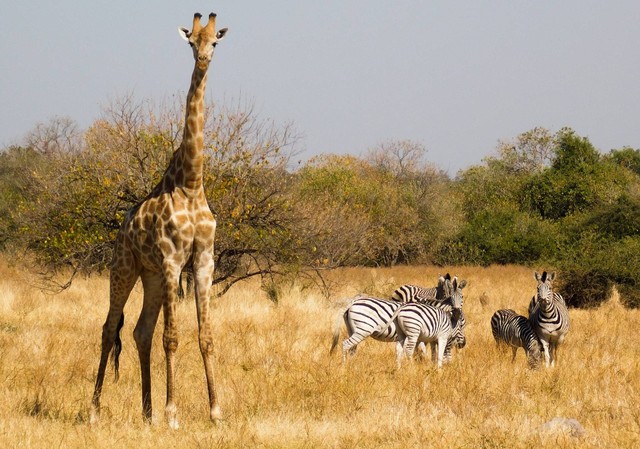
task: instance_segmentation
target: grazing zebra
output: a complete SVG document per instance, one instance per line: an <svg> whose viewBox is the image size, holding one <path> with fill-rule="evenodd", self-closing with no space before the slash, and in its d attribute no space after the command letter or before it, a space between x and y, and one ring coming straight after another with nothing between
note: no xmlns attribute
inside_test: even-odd
<svg viewBox="0 0 640 449"><path fill-rule="evenodd" d="M450 354L451 348L454 343L460 348L464 347L466 341L464 337L463 327L464 321L463 315L458 315L458 320L439 308L426 304L409 302L399 307L388 322L376 329L379 333L384 331L394 324L397 332L396 349L396 362L399 369L404 353L411 359L417 343L431 343L432 357L437 353L436 361L438 368L441 368L446 354Z"/></svg>
<svg viewBox="0 0 640 449"><path fill-rule="evenodd" d="M548 274L545 270L541 276L536 272L533 274L538 283L537 288L537 293L532 299L529 305L529 318L531 325L541 342L544 353L546 367L555 366L557 347L562 343L569 328L570 323L568 310L565 302L562 296L552 291L552 283L555 278L555 271Z"/></svg>
<svg viewBox="0 0 640 449"><path fill-rule="evenodd" d="M542 356L541 349L541 344L528 319L521 315L510 309L502 309L495 312L491 319L491 325L492 333L497 345L504 344L511 347L513 351L512 361L515 361L517 351L520 346L524 349L529 365L533 369L539 368Z"/></svg>
<svg viewBox="0 0 640 449"><path fill-rule="evenodd" d="M382 332L395 324L398 335L396 353L398 366L400 365L403 352L403 346L408 356L412 355L417 343L431 343L432 357L435 361L436 344L438 353L437 358L438 368L441 366L446 353L447 362L451 357L451 344L455 342L458 348L463 348L466 342L464 335L465 320L462 311L463 296L462 291L464 284L458 285L457 278L453 279L451 296L446 302L436 301L429 301L428 303L410 302L404 304L396 310L387 322L377 327L376 332ZM444 321L448 322L445 326Z"/></svg>

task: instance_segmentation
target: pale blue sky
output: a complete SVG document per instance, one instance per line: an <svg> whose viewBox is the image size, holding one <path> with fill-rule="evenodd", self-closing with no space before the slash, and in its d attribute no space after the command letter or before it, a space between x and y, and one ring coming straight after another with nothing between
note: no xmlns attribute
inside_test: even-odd
<svg viewBox="0 0 640 449"><path fill-rule="evenodd" d="M452 175L494 153L498 139L509 139L538 125L554 130L569 125L604 152L624 146L640 147L640 1L629 0L608 2L587 0L547 1L407 1L375 0L285 1L140 1L120 0L70 1L3 1L0 22L3 37L0 41L0 146L19 143L27 131L55 116L69 116L84 127L100 116L101 107L113 99L132 91L138 99L161 100L172 94L186 93L193 65L191 51L175 30L179 25L190 27L193 12L218 12L218 25L230 27L228 36L218 47L211 68L207 94L216 101L252 101L259 118L294 124L302 136L303 157L321 153L364 153L368 148L389 140L410 139L426 145L428 159Z"/></svg>

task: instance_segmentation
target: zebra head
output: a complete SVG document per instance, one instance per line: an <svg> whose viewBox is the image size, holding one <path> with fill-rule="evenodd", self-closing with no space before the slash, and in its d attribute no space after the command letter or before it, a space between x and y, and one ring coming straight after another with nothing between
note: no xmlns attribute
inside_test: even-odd
<svg viewBox="0 0 640 449"><path fill-rule="evenodd" d="M540 368L541 364L544 359L543 351L540 342L536 339L532 339L527 346L525 350L527 357L527 361L530 368L534 370Z"/></svg>
<svg viewBox="0 0 640 449"><path fill-rule="evenodd" d="M553 298L552 282L555 278L555 272L552 272L549 274L544 270L541 276L538 272L534 272L534 277L538 283L536 296L538 302L545 304L550 304Z"/></svg>
<svg viewBox="0 0 640 449"><path fill-rule="evenodd" d="M458 318L461 313L464 300L462 289L466 286L466 280L459 281L456 275L451 282L451 294L450 298L453 309L453 314Z"/></svg>
<svg viewBox="0 0 640 449"><path fill-rule="evenodd" d="M451 277L449 273L444 276L439 276L437 285L436 290L436 298L438 299L451 297L452 292Z"/></svg>

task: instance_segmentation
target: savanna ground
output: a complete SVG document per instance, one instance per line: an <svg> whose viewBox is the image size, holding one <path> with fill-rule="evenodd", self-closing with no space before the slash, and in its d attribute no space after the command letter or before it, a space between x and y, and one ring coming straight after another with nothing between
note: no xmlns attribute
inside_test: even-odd
<svg viewBox="0 0 640 449"><path fill-rule="evenodd" d="M88 426L88 409L98 362L101 327L108 307L108 281L104 276L78 280L64 293L50 296L30 286L36 277L0 262L0 447L88 447L105 448L212 447L353 448L386 447L461 448L597 447L624 448L640 447L640 338L640 312L624 310L615 297L597 310L571 310L571 330L559 355L559 367L530 372L521 349L514 364L509 353L496 350L490 331L489 318L497 308L513 308L523 314L536 286L531 269L520 267L401 267L389 269L345 269L330 274L334 295L328 300L313 288L282 286L278 304L271 302L257 284L249 283L236 287L214 303L216 326L216 377L225 420L216 426L209 423L203 367L198 348L196 314L192 298L179 305L180 342L177 355L177 372L179 431L171 431L164 422L165 363L161 340L161 318L155 335L152 359L154 425L142 423L139 369L132 333L141 305L141 289L138 284L126 308L119 383L114 383L112 367L108 371L102 401L102 419L96 427ZM464 304L467 320L467 347L454 355L454 361L438 372L429 361L408 363L396 372L394 345L366 340L345 367L339 355L328 355L333 327L341 299L362 291L385 296L403 282L434 286L438 275L446 270L468 280ZM544 424L557 417L577 419L586 431L581 438L562 431L545 429Z"/></svg>

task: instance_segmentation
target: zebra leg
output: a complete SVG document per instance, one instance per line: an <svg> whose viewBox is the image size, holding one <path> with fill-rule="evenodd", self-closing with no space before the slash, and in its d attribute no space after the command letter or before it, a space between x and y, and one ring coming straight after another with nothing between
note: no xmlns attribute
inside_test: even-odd
<svg viewBox="0 0 640 449"><path fill-rule="evenodd" d="M356 355L355 354L357 349L357 345L359 344L361 340L356 339L358 338L353 338L353 336L351 336L343 342L343 362L346 362L348 354L350 356Z"/></svg>
<svg viewBox="0 0 640 449"><path fill-rule="evenodd" d="M433 363L436 363L437 357L437 343L436 341L432 341L431 343L430 341L431 353L431 359Z"/></svg>
<svg viewBox="0 0 640 449"><path fill-rule="evenodd" d="M548 369L550 365L550 350L549 345L550 345L549 341L545 340L546 339L541 339L540 341L542 345L543 350L545 359L545 364Z"/></svg>
<svg viewBox="0 0 640 449"><path fill-rule="evenodd" d="M408 336L405 341L404 348L405 351L408 359L412 361L413 354L418 343L418 336L415 336L411 335L413 336Z"/></svg>
<svg viewBox="0 0 640 449"><path fill-rule="evenodd" d="M517 352L518 348L516 347L512 347L512 351L513 355L512 358L512 363L515 362Z"/></svg>
<svg viewBox="0 0 640 449"><path fill-rule="evenodd" d="M555 361L557 353L557 344L555 343L549 343L550 363L551 368L555 367Z"/></svg>
<svg viewBox="0 0 640 449"><path fill-rule="evenodd" d="M446 345L448 339L445 335L445 337L440 336L437 341L438 353L437 365L438 369L441 369L442 367Z"/></svg>
<svg viewBox="0 0 640 449"><path fill-rule="evenodd" d="M418 345L418 353L417 355L420 360L424 360L426 357L427 350L426 349L426 345L424 342L420 342Z"/></svg>
<svg viewBox="0 0 640 449"><path fill-rule="evenodd" d="M363 337L356 333L345 314L344 320L347 330L349 337L343 341L343 347L342 356L343 364L347 359L347 354L350 356L354 356L357 350L357 346L367 335Z"/></svg>

